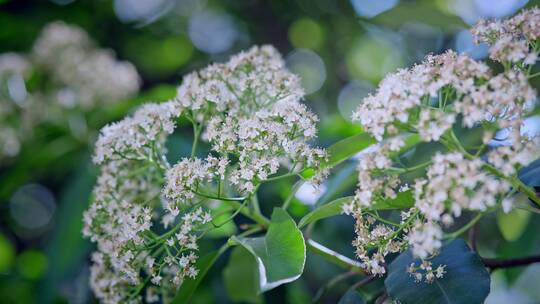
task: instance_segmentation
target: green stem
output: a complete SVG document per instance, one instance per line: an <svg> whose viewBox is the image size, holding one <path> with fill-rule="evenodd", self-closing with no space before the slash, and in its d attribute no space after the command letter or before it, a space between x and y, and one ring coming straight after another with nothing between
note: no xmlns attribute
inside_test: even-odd
<svg viewBox="0 0 540 304"><path fill-rule="evenodd" d="M314 253L320 256L326 260L340 267L354 271L364 273L366 272L362 268L362 263L358 262L340 254L330 249L311 239L308 239L306 243L308 249Z"/></svg>
<svg viewBox="0 0 540 304"><path fill-rule="evenodd" d="M540 72L538 72L534 74L530 74L528 77L528 79L531 79L535 77L540 76Z"/></svg>
<svg viewBox="0 0 540 304"><path fill-rule="evenodd" d="M399 173L405 173L415 171L419 169L421 169L428 166L432 163L431 159L430 161L416 165L412 167L402 168L392 167L387 170L390 171L391 171Z"/></svg>
<svg viewBox="0 0 540 304"><path fill-rule="evenodd" d="M194 158L196 154L196 150L198 143L201 131L201 127L195 122L193 120L193 132L194 136L191 153L191 158Z"/></svg>
<svg viewBox="0 0 540 304"><path fill-rule="evenodd" d="M254 221L260 225L264 228L268 227L270 223L270 220L263 215L259 213L256 213L252 212L246 208L239 208L243 205L235 201L223 201L227 204L232 207L236 209L240 209L240 213Z"/></svg>
<svg viewBox="0 0 540 304"><path fill-rule="evenodd" d="M484 164L483 167L485 170L497 176L510 182L514 188L521 192L525 193L534 203L540 206L540 198L534 190L526 185L516 176L511 176L509 177L505 175L499 170L493 166L489 164Z"/></svg>
<svg viewBox="0 0 540 304"><path fill-rule="evenodd" d="M400 225L396 223L385 219L371 212L365 212L367 213L374 218L379 221L386 224L397 227L400 227Z"/></svg>
<svg viewBox="0 0 540 304"><path fill-rule="evenodd" d="M303 183L303 181L298 181L293 187L291 190L291 192L286 199L282 205L282 209L287 210L294 197L296 193Z"/></svg>
<svg viewBox="0 0 540 304"><path fill-rule="evenodd" d="M290 177L296 176L299 174L296 172L291 172L281 175L270 177L266 179L263 181L261 182L269 182L278 180Z"/></svg>
<svg viewBox="0 0 540 304"><path fill-rule="evenodd" d="M234 213L222 223L220 224L214 224L212 221L213 228L219 228L221 227L235 218L242 209L243 208L245 207L248 200L244 200L244 201L240 206L238 209L236 209Z"/></svg>
<svg viewBox="0 0 540 304"><path fill-rule="evenodd" d="M470 228L480 220L483 215L483 213L478 213L474 218L465 225L459 229L447 235L445 238L450 239L454 239L458 237L462 234L469 230Z"/></svg>
<svg viewBox="0 0 540 304"><path fill-rule="evenodd" d="M255 213L257 213L261 214L261 211L257 195L256 193L253 193L253 195L251 195L252 205L253 203L253 209Z"/></svg>
<svg viewBox="0 0 540 304"><path fill-rule="evenodd" d="M247 197L223 197L215 196L198 192L194 191L193 192L193 193L199 196L210 199L225 201L243 201L247 199Z"/></svg>

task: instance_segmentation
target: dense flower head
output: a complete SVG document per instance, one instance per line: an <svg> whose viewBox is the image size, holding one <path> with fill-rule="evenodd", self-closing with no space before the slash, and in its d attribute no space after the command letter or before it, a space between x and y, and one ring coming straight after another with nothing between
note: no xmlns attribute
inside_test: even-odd
<svg viewBox="0 0 540 304"><path fill-rule="evenodd" d="M24 142L30 140L38 125L43 122L63 126L73 122L74 117L79 118L100 107L119 102L138 92L140 84L139 75L131 63L117 60L112 50L98 48L85 31L79 27L61 22L53 22L46 25L35 41L30 54L6 53L0 55L0 141L7 144L0 148L0 158L16 156ZM85 140L92 136L93 132L79 131L87 129L82 127L78 130L72 129L74 137ZM33 82L32 87L27 87L27 82L36 75L43 75Z"/></svg>
<svg viewBox="0 0 540 304"><path fill-rule="evenodd" d="M210 143L212 150L223 158L235 158L235 166L230 169L230 180L240 192L247 193L253 192L257 184L265 180L271 175L277 173L282 164L287 164L291 170L297 170L303 167L316 167L326 156L324 150L311 147L307 142L316 136L316 127L317 117L300 102L303 97L303 92L298 77L286 70L280 54L271 46L254 47L233 57L228 62L213 64L199 72L194 72L186 76L177 91L176 100L196 124L205 125L202 138Z"/></svg>
<svg viewBox="0 0 540 304"><path fill-rule="evenodd" d="M529 83L529 70L523 68L523 64L530 64L526 56L536 57L538 50L533 42L538 38L539 9L534 8L509 19L501 21L483 21L472 30L478 39L491 45L492 56L498 48L504 49L506 56L493 58L510 63L497 75L484 63L451 51L438 55L429 55L422 63L386 76L375 93L364 99L352 117L379 142L358 157L358 185L353 201L343 207L343 211L355 218L357 235L353 243L357 256L369 272L379 275L385 274L385 256L391 253L410 249L415 257L422 261L420 265L412 264L408 271L415 280L430 283L444 275L446 265L432 265L429 260L439 252L447 228L451 227L462 214L480 213L500 209L508 213L513 207L512 190L516 188L517 172L540 156L540 136L522 133L523 123L537 102L536 92ZM372 210L380 201L407 201L411 204L402 211L400 224L385 220ZM406 139L416 137L422 142L434 142L432 150L422 155L423 162L408 163L405 153L414 153L406 143ZM512 39L512 43L526 43L525 55L515 55L514 46L503 39ZM476 132L481 139L474 139L479 145L466 143L465 135L471 136ZM406 174L413 173L414 181ZM426 143L419 143L425 149Z"/></svg>
<svg viewBox="0 0 540 304"><path fill-rule="evenodd" d="M0 158L14 156L18 154L20 150L23 133L21 125L26 122L21 121L17 122L13 120L20 119L18 113L19 107L23 105L26 96L19 94L12 96L15 92L10 92L9 83L13 86L23 84L25 79L31 71L31 63L23 56L16 53L5 53L0 55L0 141L2 145L0 148Z"/></svg>
<svg viewBox="0 0 540 304"><path fill-rule="evenodd" d="M156 157L155 152L162 150L166 139L166 135L170 134L174 131L175 125L175 120L180 116L181 112L179 106L174 102L170 101L165 103L157 104L151 103L141 106L133 115L115 123L110 124L101 129L100 135L96 143L96 147L93 160L97 164L101 164L106 161L112 159L120 159L124 158L141 159Z"/></svg>
<svg viewBox="0 0 540 304"><path fill-rule="evenodd" d="M141 297L133 298L128 294L145 283L145 301L169 301L175 290L187 278L195 278L199 271L194 267L198 254L198 239L211 227L207 224L212 221L209 201L223 199L227 195L238 192L246 197L231 197L227 199L247 201L259 185L285 167L291 175L306 167L315 167L327 156L324 150L311 147L308 142L316 136L315 124L318 118L301 103L303 94L298 77L287 71L279 53L270 46L256 47L232 57L228 62L212 64L208 68L186 75L173 100L161 103L144 104L131 115L102 129L96 144L93 160L101 169L94 191L94 201L85 213L83 233L98 245L93 257L91 284L96 296L105 302L142 301ZM192 122L195 137L191 156L182 158L175 164L170 164L167 157L166 141L182 117ZM199 138L208 142L211 149L206 157L198 158L196 149ZM164 229L165 233L159 235L155 233Z"/></svg>
<svg viewBox="0 0 540 304"><path fill-rule="evenodd" d="M490 45L490 57L495 60L500 62L519 63L525 65L534 65L538 59L538 55L540 51L540 47L537 40L540 36L540 30L538 24L540 24L540 9L534 7L530 9L525 10L511 18L502 20L482 20L471 30L473 37L477 43L484 42Z"/></svg>
<svg viewBox="0 0 540 304"><path fill-rule="evenodd" d="M56 101L66 107L72 107L79 106L83 108L92 108L101 103L117 102L137 92L139 88L139 77L133 65L128 62L116 60L113 52L109 50L96 48L93 42L85 31L78 27L60 22L53 22L45 27L35 43L30 57L39 65L46 69L57 83L58 89L55 93Z"/></svg>
<svg viewBox="0 0 540 304"><path fill-rule="evenodd" d="M396 134L403 125L410 124L422 137L424 141L437 141L454 123L458 115L462 115L462 124L467 127L472 127L483 121L504 118L512 118L516 115L520 115L527 110L526 105L535 100L535 92L530 86L525 75L518 71L509 71L493 77L488 66L465 55L459 55L450 50L441 55L430 55L421 63L408 70L401 70L394 74L388 75L381 83L376 93L367 97L353 114L353 119L357 121L378 140L382 140L383 136Z"/></svg>

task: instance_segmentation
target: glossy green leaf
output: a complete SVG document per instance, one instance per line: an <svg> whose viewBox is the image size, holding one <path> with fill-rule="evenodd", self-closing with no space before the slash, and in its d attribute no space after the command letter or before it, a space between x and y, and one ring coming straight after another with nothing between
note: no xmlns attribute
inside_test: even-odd
<svg viewBox="0 0 540 304"><path fill-rule="evenodd" d="M78 268L90 248L90 244L89 240L83 238L81 231L83 227L82 219L84 210L86 209L91 198L91 192L95 182L95 171L89 160L79 167L77 171L71 178L62 191L60 198L59 209L57 212L58 221L49 241L48 240L46 251L48 263L47 271L41 282L39 290L39 298L45 302L53 301L54 291L58 289L62 281L68 279L73 272Z"/></svg>
<svg viewBox="0 0 540 304"><path fill-rule="evenodd" d="M258 268L257 263L253 256L247 250L242 247L237 247L232 252L229 258L229 262L223 271L223 277L226 290L228 295L231 300L237 302L260 303L261 301L259 294L259 285Z"/></svg>
<svg viewBox="0 0 540 304"><path fill-rule="evenodd" d="M338 303L339 304L364 304L365 302L363 298L360 294L360 293L355 290L349 290L342 296Z"/></svg>
<svg viewBox="0 0 540 304"><path fill-rule="evenodd" d="M330 146L327 150L329 157L328 161L326 164L327 167L332 167L355 155L357 153L371 145L376 143L376 140L368 133L361 133L341 140Z"/></svg>
<svg viewBox="0 0 540 304"><path fill-rule="evenodd" d="M299 222L298 227L301 228L313 222L326 218L338 215L342 213L343 205L352 201L353 197L351 196L340 198L321 206L315 209L303 217ZM413 197L411 191L406 191L404 192L400 192L395 199L376 201L374 205L369 209L374 210L379 210L400 209L412 207L413 201Z"/></svg>
<svg viewBox="0 0 540 304"><path fill-rule="evenodd" d="M259 275L259 287L261 293L286 283L291 282L299 278L303 271L306 257L306 248L303 236L301 232L297 227L293 219L282 208L275 208L273 212L267 234L263 237L252 238L238 237L233 237L232 240L245 248L254 256L257 262Z"/></svg>
<svg viewBox="0 0 540 304"><path fill-rule="evenodd" d="M300 229L311 223L326 218L338 215L342 213L342 207L353 200L353 196L349 196L347 197L343 197L335 200L315 209L306 215L299 221L298 226Z"/></svg>
<svg viewBox="0 0 540 304"><path fill-rule="evenodd" d="M357 153L375 143L377 141L368 133L363 132L358 134L348 137L337 142L327 148L327 152L329 157L327 162L321 163L321 168L333 167L339 164L353 156ZM317 172L312 168L308 168L301 173L306 178L312 177Z"/></svg>
<svg viewBox="0 0 540 304"><path fill-rule="evenodd" d="M386 288L391 298L402 303L428 304L435 303L470 304L483 303L490 290L490 275L477 254L470 249L463 239L457 239L442 247L440 254L431 259L433 266L446 265L444 277L430 283L416 282L406 270L413 261L419 264L418 259L414 259L410 250L399 255L389 266L388 275L385 281Z"/></svg>
<svg viewBox="0 0 540 304"><path fill-rule="evenodd" d="M355 162L348 162L339 168L335 174L329 178L326 184L326 189L321 197L317 201L315 205L316 207L326 204L331 201L335 199L352 188L357 184L358 178L357 179L358 173L356 169L357 165Z"/></svg>
<svg viewBox="0 0 540 304"><path fill-rule="evenodd" d="M208 227L211 229L206 233L205 237L212 238L221 238L233 236L237 231L236 225L230 219L233 212L226 212L229 207L224 204L219 204L216 208L212 209L212 216L214 225L218 225L218 227L213 227L209 222Z"/></svg>
<svg viewBox="0 0 540 304"><path fill-rule="evenodd" d="M200 284L209 270L218 259L226 250L229 245L225 245L218 250L207 254L198 259L195 267L200 271L195 279L187 279L183 282L174 299L172 303L189 303L190 300L197 288Z"/></svg>
<svg viewBox="0 0 540 304"><path fill-rule="evenodd" d="M497 223L500 231L505 240L510 242L515 241L520 238L520 237L526 229L530 219L531 213L527 211L520 209L513 209L510 213L505 213L501 212L497 213Z"/></svg>
<svg viewBox="0 0 540 304"><path fill-rule="evenodd" d="M452 14L448 14L443 12L435 6L436 1L428 1L424 5L420 5L406 2L399 5L393 9L379 15L373 19L374 23L390 27L394 26L397 27L402 25L407 22L413 22L416 20L422 20L423 24L435 27L442 30L448 31L453 28L458 27L465 27L466 25L460 18Z"/></svg>

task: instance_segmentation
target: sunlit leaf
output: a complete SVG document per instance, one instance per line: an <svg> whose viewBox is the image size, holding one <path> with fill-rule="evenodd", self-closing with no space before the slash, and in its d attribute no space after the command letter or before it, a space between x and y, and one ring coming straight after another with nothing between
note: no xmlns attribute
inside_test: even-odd
<svg viewBox="0 0 540 304"><path fill-rule="evenodd" d="M259 272L259 284L260 292L264 292L286 283L291 282L299 278L303 271L306 257L306 248L303 236L301 232L297 227L293 219L282 208L275 208L271 218L271 222L267 234L263 237L252 238L238 237L232 237L235 242L248 250L256 259Z"/></svg>
<svg viewBox="0 0 540 304"><path fill-rule="evenodd" d="M303 217L299 222L298 227L301 228L313 222L326 218L342 214L343 206L353 200L352 196L345 197L340 198L321 206L315 209ZM374 210L382 210L397 209L410 208L413 204L413 197L411 191L405 191L397 194L396 199L380 200L376 201L373 206L367 209Z"/></svg>
<svg viewBox="0 0 540 304"><path fill-rule="evenodd" d="M501 233L505 240L510 242L515 241L520 238L520 237L526 229L530 219L531 212L520 209L514 209L508 213L501 212L497 213L497 224Z"/></svg>
<svg viewBox="0 0 540 304"><path fill-rule="evenodd" d="M254 303L260 303L259 288L258 266L256 261L252 255L247 250L242 247L237 247L232 252L229 258L229 262L223 271L223 277L226 290L229 297L232 301Z"/></svg>

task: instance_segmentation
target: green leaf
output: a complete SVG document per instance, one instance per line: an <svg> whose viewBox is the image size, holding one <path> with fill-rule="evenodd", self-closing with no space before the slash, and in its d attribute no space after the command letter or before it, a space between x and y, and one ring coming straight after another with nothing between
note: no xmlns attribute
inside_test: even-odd
<svg viewBox="0 0 540 304"><path fill-rule="evenodd" d="M223 272L223 277L228 296L233 301L237 302L260 303L261 301L259 294L259 279L257 270L258 268L257 263L253 256L247 250L242 247L237 247L232 252L229 258L229 261Z"/></svg>
<svg viewBox="0 0 540 304"><path fill-rule="evenodd" d="M195 267L200 271L195 279L186 279L182 284L175 297L171 303L189 303L189 302L195 291L202 281L209 270L212 266L218 259L229 247L228 245L225 245L217 251L212 252L198 259Z"/></svg>
<svg viewBox="0 0 540 304"><path fill-rule="evenodd" d="M95 180L96 173L89 159L89 156L85 156L86 160L70 178L69 181L62 190L60 198L59 209L56 216L58 220L50 239L47 244L46 251L48 263L47 272L41 281L39 289L39 299L45 302L51 302L62 281L73 279L73 275L80 266L82 261L90 248L90 244L89 240L83 238L81 231L83 227L83 212L88 206Z"/></svg>
<svg viewBox="0 0 540 304"><path fill-rule="evenodd" d="M324 193L317 201L315 205L317 207L326 204L336 198L340 196L345 192L354 187L357 183L358 177L357 179L358 173L356 169L357 165L355 162L349 162L344 165L337 171L335 175L328 179Z"/></svg>
<svg viewBox="0 0 540 304"><path fill-rule="evenodd" d="M385 285L389 294L393 299L402 303L428 304L435 303L469 304L478 303L483 303L490 290L490 275L477 254L468 247L464 240L457 239L442 247L440 254L431 259L433 266L446 265L444 277L431 283L415 282L406 269L414 260L418 266L418 259L414 259L410 250L401 254L389 265L388 276L385 280Z"/></svg>
<svg viewBox="0 0 540 304"><path fill-rule="evenodd" d="M289 216L287 212L280 208L275 208L272 215L271 220L267 234L263 237L254 238L232 237L232 240L246 249L254 256L257 262L259 273L259 286L260 292L264 292L274 288L285 283L291 282L299 278L303 271L306 257L306 248L303 236L301 232L297 227L293 219Z"/></svg>
<svg viewBox="0 0 540 304"><path fill-rule="evenodd" d="M300 220L298 227L302 228L311 223L326 218L341 214L343 206L353 200L353 196L346 197L342 197L319 207L307 214ZM370 210L381 210L410 208L413 204L413 198L411 190L408 191L400 192L395 199L376 201Z"/></svg>
<svg viewBox="0 0 540 304"><path fill-rule="evenodd" d="M413 22L416 20L422 20L423 24L435 27L444 31L448 31L451 29L458 27L467 27L463 20L452 14L442 13L433 2L428 1L422 4L422 5L410 3L403 3L388 11L379 15L372 20L375 24L383 25L389 27L398 27L407 22Z"/></svg>
<svg viewBox="0 0 540 304"><path fill-rule="evenodd" d="M342 213L342 206L352 201L354 197L352 195L347 197L343 197L335 200L315 209L309 213L304 216L299 222L298 227L302 228L311 223L326 218L338 215Z"/></svg>
<svg viewBox="0 0 540 304"><path fill-rule="evenodd" d="M357 153L371 145L376 143L376 140L368 133L361 133L341 140L330 146L327 150L329 157L328 162L324 163L326 167L332 167L355 155Z"/></svg>
<svg viewBox="0 0 540 304"><path fill-rule="evenodd" d="M517 208L508 213L501 212L497 213L497 223L500 231L505 240L511 242L515 241L520 238L520 237L526 229L529 222L531 213L527 211Z"/></svg>
<svg viewBox="0 0 540 304"><path fill-rule="evenodd" d="M355 290L348 290L339 301L338 304L364 304L365 302L362 296Z"/></svg>
<svg viewBox="0 0 540 304"><path fill-rule="evenodd" d="M220 226L214 229L209 222L208 227L211 228L205 235L205 237L212 238L220 238L229 237L235 234L237 231L236 224L235 226L234 221L230 220L233 212L223 212L230 208L224 204L219 204L216 208L212 209L212 213L213 223Z"/></svg>
<svg viewBox="0 0 540 304"><path fill-rule="evenodd" d="M367 133L364 132L348 137L335 143L326 149L329 156L328 161L324 162L318 169L333 167L339 164L353 156L357 153L371 145L376 143L376 140ZM316 170L313 168L308 168L301 173L304 178L309 178L316 174Z"/></svg>

